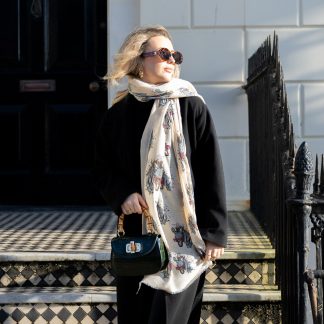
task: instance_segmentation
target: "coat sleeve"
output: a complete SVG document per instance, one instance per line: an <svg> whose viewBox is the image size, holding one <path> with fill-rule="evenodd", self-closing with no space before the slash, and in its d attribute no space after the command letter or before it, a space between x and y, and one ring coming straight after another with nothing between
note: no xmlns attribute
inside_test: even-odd
<svg viewBox="0 0 324 324"><path fill-rule="evenodd" d="M226 205L225 186L222 162L218 142L214 125L210 114L206 105L201 102L196 112L195 122L196 136L196 148L193 153L192 158L192 165L195 184L195 197L197 220L201 234L204 240L213 242L221 246L226 247L227 241L227 216Z"/></svg>
<svg viewBox="0 0 324 324"><path fill-rule="evenodd" d="M111 209L118 215L121 213L121 205L128 195L136 191L132 186L131 181L127 181L127 177L118 162L118 130L116 129L116 121L114 122L113 114L108 110L105 114L101 122L96 135L95 154L95 159L94 174L95 182L101 194Z"/></svg>

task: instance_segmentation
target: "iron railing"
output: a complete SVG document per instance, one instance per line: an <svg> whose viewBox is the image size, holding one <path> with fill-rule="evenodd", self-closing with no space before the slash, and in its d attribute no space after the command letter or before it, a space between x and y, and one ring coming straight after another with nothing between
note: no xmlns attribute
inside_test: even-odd
<svg viewBox="0 0 324 324"><path fill-rule="evenodd" d="M323 324L323 288L321 280L324 276L322 255L324 226L324 165L322 157L321 173L316 158L315 181L311 192L312 183L314 174L312 157L305 142L301 144L296 155L293 127L289 110L283 74L278 52L278 38L275 33L272 42L270 35L258 50L250 58L248 64L248 76L247 83L244 87L248 96L249 114L250 158L250 185L251 209L262 224L276 250L276 279L282 293L282 323L306 323L309 296L312 308L314 323ZM308 265L310 244L310 235L316 247L316 270L310 270ZM313 226L310 232L311 222Z"/></svg>
<svg viewBox="0 0 324 324"><path fill-rule="evenodd" d="M309 295L312 311L313 319L315 324L324 324L323 307L323 280L324 276L323 263L323 248L324 240L323 242L324 228L324 159L322 154L320 166L318 160L318 156L316 156L315 173L315 180L313 186L313 193L311 196L311 200L312 210L310 216L312 226L311 231L311 240L314 244L316 248L316 270L309 269L306 264L305 279L308 285Z"/></svg>

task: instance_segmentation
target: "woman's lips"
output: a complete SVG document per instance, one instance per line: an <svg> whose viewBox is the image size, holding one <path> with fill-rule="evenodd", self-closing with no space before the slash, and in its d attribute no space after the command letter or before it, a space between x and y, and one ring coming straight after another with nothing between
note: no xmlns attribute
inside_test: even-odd
<svg viewBox="0 0 324 324"><path fill-rule="evenodd" d="M168 73L173 73L173 69L171 68L165 68L164 71L166 71Z"/></svg>

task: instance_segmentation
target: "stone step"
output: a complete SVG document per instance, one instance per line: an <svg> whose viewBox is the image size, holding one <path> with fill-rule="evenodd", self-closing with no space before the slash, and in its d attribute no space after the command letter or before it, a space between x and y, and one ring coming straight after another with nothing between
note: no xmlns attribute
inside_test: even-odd
<svg viewBox="0 0 324 324"><path fill-rule="evenodd" d="M51 261L33 261L36 260L41 260L35 252L35 256L27 261L4 261L0 262L0 287L29 287L33 286L44 287L59 287L92 286L115 285L115 279L111 272L110 265L110 261L80 261L81 258L71 260L67 258L55 258ZM224 285L228 284L235 285L275 285L275 271L274 260L269 260L265 259L259 260L254 260L245 259L239 260L223 259L218 261L214 267L207 269L205 283L212 285Z"/></svg>
<svg viewBox="0 0 324 324"><path fill-rule="evenodd" d="M27 288L0 288L0 322L4 324L15 323L21 324L32 323L63 323L72 324L76 323L89 324L117 323L116 291L114 287L50 287L44 288L31 287ZM256 324L273 323L281 323L280 291L274 290L263 290L256 287L252 289L236 289L229 287L225 289L205 287L200 323L204 324L211 323L252 323Z"/></svg>
<svg viewBox="0 0 324 324"><path fill-rule="evenodd" d="M110 261L111 256L110 245L107 250L71 251L32 251L34 252L26 251L0 251L0 262L41 262L50 261L54 262L67 261ZM219 260L275 260L275 249L237 249L231 248L233 249L226 249L224 254Z"/></svg>
<svg viewBox="0 0 324 324"><path fill-rule="evenodd" d="M103 286L105 287L47 287L43 288L39 287L14 287L0 288L0 304L19 304L52 303L66 304L83 303L95 304L98 303L116 303L116 287ZM204 302L262 302L277 302L281 300L280 290L274 289L264 289L264 287L258 287L256 286L252 289L243 289L228 286L227 288L223 288L205 287L203 299Z"/></svg>
<svg viewBox="0 0 324 324"><path fill-rule="evenodd" d="M8 208L0 211L0 287L18 286L39 286L43 287L60 286L91 286L114 285L114 278L110 273L110 241L113 235L116 217L109 212L101 208L94 209L34 208L26 209L22 208L17 210ZM229 212L229 245L224 254L213 269L209 269L206 276L206 284L215 284L275 285L275 252L260 226L252 214L247 212Z"/></svg>

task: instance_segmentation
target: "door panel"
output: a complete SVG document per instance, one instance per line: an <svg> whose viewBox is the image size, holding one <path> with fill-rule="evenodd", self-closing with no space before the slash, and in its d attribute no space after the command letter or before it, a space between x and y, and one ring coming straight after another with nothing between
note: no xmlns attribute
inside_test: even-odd
<svg viewBox="0 0 324 324"><path fill-rule="evenodd" d="M28 146L29 128L26 107L22 105L0 105L0 145L1 149L0 170L3 172L21 172L25 169L26 170L28 163L28 156L26 150Z"/></svg>
<svg viewBox="0 0 324 324"><path fill-rule="evenodd" d="M0 17L0 164L0 204L101 204L103 201L93 183L92 172L94 157L94 141L96 129L103 113L107 106L107 97L106 88L99 77L105 75L107 66L106 61L107 34L106 27L106 0L12 0L1 4ZM90 83L95 81L101 85L98 91L92 92L89 87Z"/></svg>
<svg viewBox="0 0 324 324"><path fill-rule="evenodd" d="M18 49L20 45L19 32L18 30L19 26L18 18L17 14L18 10L17 6L17 2L13 1L8 4L8 11L0 11L0 19L3 25L7 26L7 28L1 28L0 33L0 39L4 39L6 38L9 40L6 42L0 42L0 59L2 62L6 61L14 64L18 62L20 53Z"/></svg>
<svg viewBox="0 0 324 324"><path fill-rule="evenodd" d="M88 171L92 163L92 155L89 154L93 148L91 139L93 136L94 119L92 113L94 109L93 105L72 104L68 105L52 105L48 107L46 137L49 137L46 141L47 145L47 154L48 160L46 164L48 165L48 174L59 173L68 173L74 170L74 173L79 172L83 174ZM73 124L73 132L70 131Z"/></svg>
<svg viewBox="0 0 324 324"><path fill-rule="evenodd" d="M26 1L18 0L7 1L7 4L1 4L0 17L0 71L13 71L12 69L16 67L21 68L24 60L27 54L26 48L27 40L26 36L29 32L28 31L29 26L27 26L28 17L23 17L20 11L25 9Z"/></svg>
<svg viewBox="0 0 324 324"><path fill-rule="evenodd" d="M60 0L58 1L46 0L45 14L45 31L46 35L45 52L45 70L55 72L63 69L72 70L74 69L80 72L83 68L86 72L90 68L93 60L95 48L94 36L92 35L95 16L93 1L79 0Z"/></svg>

